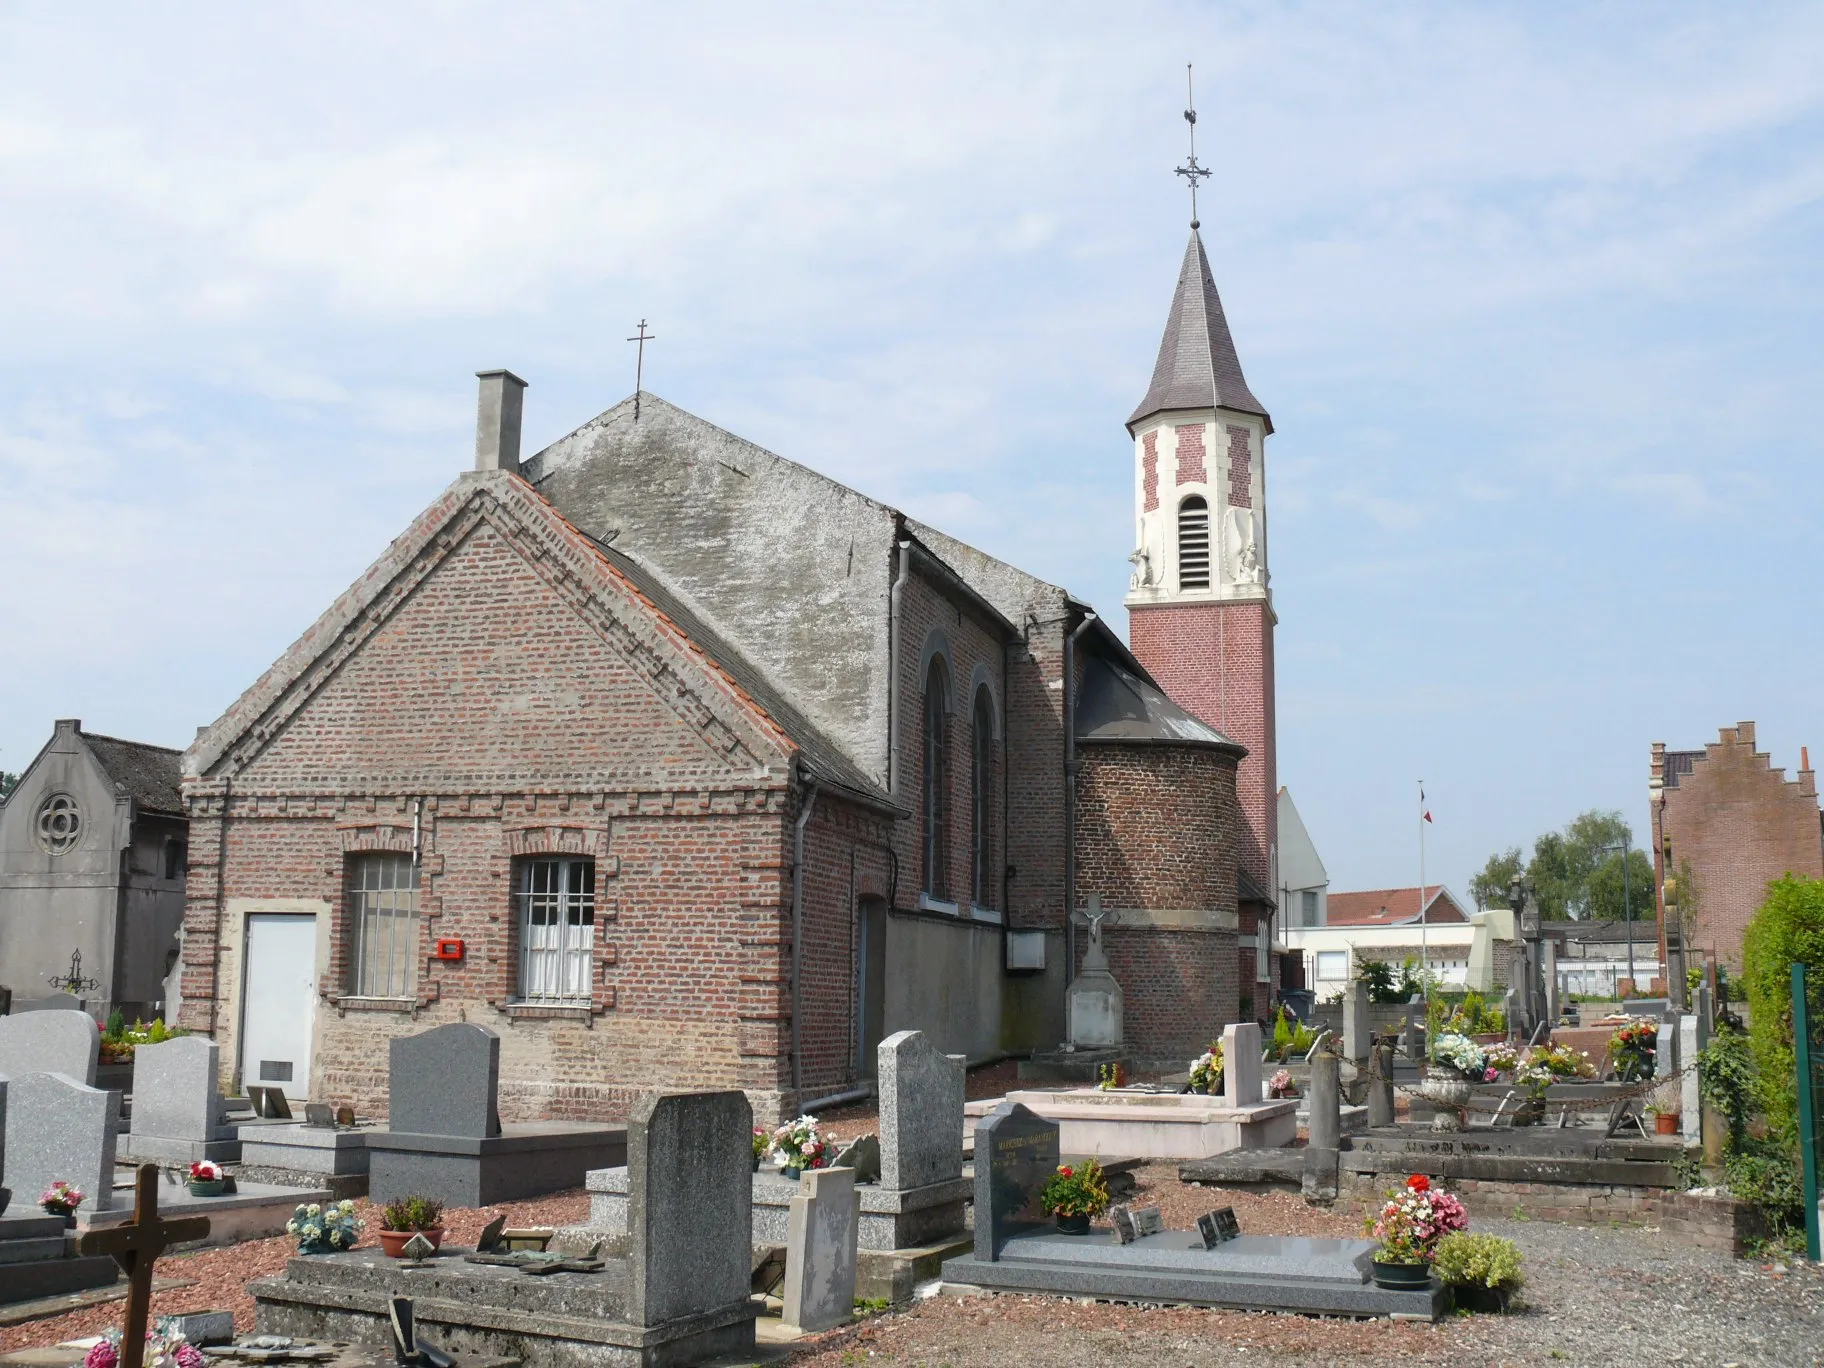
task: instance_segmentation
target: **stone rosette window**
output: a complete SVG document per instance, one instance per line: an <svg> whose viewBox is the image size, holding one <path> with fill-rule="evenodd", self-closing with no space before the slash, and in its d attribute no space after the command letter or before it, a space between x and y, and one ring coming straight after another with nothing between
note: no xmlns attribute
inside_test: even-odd
<svg viewBox="0 0 1824 1368"><path fill-rule="evenodd" d="M82 813L75 799L68 794L58 793L48 796L41 804L35 817L35 832L39 844L49 854L60 855L72 850L79 842L82 831Z"/></svg>

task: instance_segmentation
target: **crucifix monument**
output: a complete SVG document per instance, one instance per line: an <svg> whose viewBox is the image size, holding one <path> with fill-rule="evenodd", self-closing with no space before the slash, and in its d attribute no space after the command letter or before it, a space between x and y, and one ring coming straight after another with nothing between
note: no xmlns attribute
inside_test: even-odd
<svg viewBox="0 0 1824 1368"><path fill-rule="evenodd" d="M126 1274L129 1282L125 1321L119 1353L119 1368L143 1368L154 1267L161 1254L173 1244L205 1238L211 1226L208 1217L161 1219L157 1209L159 1167L149 1162L138 1167L134 1219L129 1223L102 1230L91 1230L80 1237L79 1248L83 1255L111 1254Z"/></svg>
<svg viewBox="0 0 1824 1368"><path fill-rule="evenodd" d="M1067 1031L1070 1045L1079 1050L1116 1048L1123 1044L1123 993L1108 967L1103 942L1103 923L1114 916L1113 909L1103 909L1098 895L1090 894L1086 909L1077 915L1089 926L1089 939L1081 968L1067 993Z"/></svg>

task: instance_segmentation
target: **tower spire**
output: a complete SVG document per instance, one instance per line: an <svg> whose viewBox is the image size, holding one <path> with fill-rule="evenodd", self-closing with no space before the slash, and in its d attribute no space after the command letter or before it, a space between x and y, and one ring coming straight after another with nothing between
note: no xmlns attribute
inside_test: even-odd
<svg viewBox="0 0 1824 1368"><path fill-rule="evenodd" d="M1208 178L1212 173L1200 165L1195 154L1195 127L1197 119L1192 82L1192 65L1187 62L1187 107L1184 112L1184 117L1189 127L1189 153L1186 165L1176 168L1175 174L1185 177L1189 186L1191 201L1191 215L1190 226L1194 233L1200 227L1197 205L1197 191L1200 180Z"/></svg>

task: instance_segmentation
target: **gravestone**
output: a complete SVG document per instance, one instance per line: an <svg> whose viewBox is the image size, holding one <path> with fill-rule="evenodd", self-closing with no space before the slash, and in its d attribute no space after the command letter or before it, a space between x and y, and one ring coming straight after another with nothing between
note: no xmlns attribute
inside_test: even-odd
<svg viewBox="0 0 1824 1368"><path fill-rule="evenodd" d="M133 1109L127 1149L140 1158L185 1162L239 1158L240 1142L222 1131L223 1106L218 1087L219 1048L216 1043L202 1036L186 1036L136 1047L133 1064Z"/></svg>
<svg viewBox="0 0 1824 1368"><path fill-rule="evenodd" d="M1224 1103L1230 1108L1259 1105L1262 1101L1261 1072L1261 1034L1257 1023L1247 1022L1227 1025L1223 1031Z"/></svg>
<svg viewBox="0 0 1824 1368"><path fill-rule="evenodd" d="M31 1200L57 1180L67 1181L85 1193L84 1211L112 1210L114 1203L113 1186L120 1094L98 1090L59 1073L30 1073L10 1079L5 1122L5 1186Z"/></svg>
<svg viewBox="0 0 1824 1368"><path fill-rule="evenodd" d="M1113 913L1102 909L1098 895L1091 895L1082 918L1088 923L1089 939L1081 967L1066 994L1067 1030L1069 1041L1074 1048L1091 1050L1117 1048L1124 1043L1124 1000L1122 990L1108 968L1103 943L1103 924Z"/></svg>
<svg viewBox="0 0 1824 1368"><path fill-rule="evenodd" d="M1368 1096L1368 1123L1370 1127L1392 1126L1396 1117L1394 1076L1395 1050L1390 1044L1377 1045L1373 1060L1375 1066L1370 1080Z"/></svg>
<svg viewBox="0 0 1824 1368"><path fill-rule="evenodd" d="M880 1184L894 1190L912 1189L959 1178L963 1164L964 1070L960 1059L953 1059L938 1051L920 1031L901 1031L880 1042L877 1052L880 1138Z"/></svg>
<svg viewBox="0 0 1824 1368"><path fill-rule="evenodd" d="M495 1032L473 1023L451 1023L411 1036L394 1038L390 1043L389 1126L391 1132L481 1139L502 1134L497 1108L500 1042Z"/></svg>
<svg viewBox="0 0 1824 1368"><path fill-rule="evenodd" d="M84 1011L84 1000L67 993L58 993L40 998L20 1000L14 1002L11 1009L11 1015L50 1011Z"/></svg>
<svg viewBox="0 0 1824 1368"><path fill-rule="evenodd" d="M1657 1024L1655 1051L1651 1077L1666 1078L1677 1072L1682 1062L1678 1052L1679 1039L1676 1014L1668 1011Z"/></svg>
<svg viewBox="0 0 1824 1368"><path fill-rule="evenodd" d="M630 1270L629 1319L637 1324L651 1325L747 1302L751 1269L752 1111L744 1092L646 1096L635 1106L628 1128Z"/></svg>
<svg viewBox="0 0 1824 1368"><path fill-rule="evenodd" d="M1693 996L1693 1013L1702 1024L1702 1032L1706 1040L1715 1030L1714 996L1708 982L1700 982Z"/></svg>
<svg viewBox="0 0 1824 1368"><path fill-rule="evenodd" d="M1343 1005L1343 1057L1353 1062L1359 1063L1366 1060L1372 1043L1370 1018L1368 985L1358 980L1347 985Z"/></svg>
<svg viewBox="0 0 1824 1368"><path fill-rule="evenodd" d="M808 1171L800 1178L801 1193L791 1199L788 1220L787 1257L782 1323L787 1329L801 1334L826 1329L847 1321L853 1313L857 1268L858 1206L854 1171L842 1168Z"/></svg>
<svg viewBox="0 0 1824 1368"><path fill-rule="evenodd" d="M882 1174L882 1161L880 1141L878 1135L868 1134L849 1142L838 1152L830 1167L853 1169L856 1183L880 1183Z"/></svg>
<svg viewBox="0 0 1824 1368"><path fill-rule="evenodd" d="M92 1017L78 1010L42 1009L0 1018L0 1075L17 1078L29 1073L57 1073L92 1087L96 1076L100 1031Z"/></svg>
<svg viewBox="0 0 1824 1368"><path fill-rule="evenodd" d="M1309 1132L1301 1189L1307 1201L1328 1203L1338 1196L1341 1128L1341 1060L1327 1049L1313 1056L1308 1106Z"/></svg>
<svg viewBox="0 0 1824 1368"><path fill-rule="evenodd" d="M1690 1065L1695 1064L1708 1042L1704 1019L1699 1011L1682 1015L1679 1020L1679 1057L1688 1067L1680 1078L1680 1104L1682 1137L1687 1144L1699 1144L1702 1139L1702 1106L1698 1070Z"/></svg>
<svg viewBox="0 0 1824 1368"><path fill-rule="evenodd" d="M1059 1166L1059 1127L1017 1103L1004 1103L976 1125L975 1138L975 1259L994 1262L1009 1236L1034 1228L1044 1217L1035 1204L1037 1191Z"/></svg>

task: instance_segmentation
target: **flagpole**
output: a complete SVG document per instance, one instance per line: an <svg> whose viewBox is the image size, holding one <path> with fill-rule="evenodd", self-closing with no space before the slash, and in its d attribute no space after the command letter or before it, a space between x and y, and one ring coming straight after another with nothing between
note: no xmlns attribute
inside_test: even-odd
<svg viewBox="0 0 1824 1368"><path fill-rule="evenodd" d="M1428 933L1426 913L1425 860L1425 803L1422 778L1417 781L1418 801L1419 870L1420 874L1419 901L1419 915L1421 934L1421 981L1424 991L1425 1000L1429 1005L1428 966Z"/></svg>

